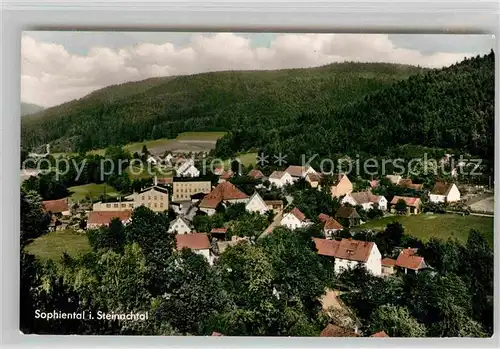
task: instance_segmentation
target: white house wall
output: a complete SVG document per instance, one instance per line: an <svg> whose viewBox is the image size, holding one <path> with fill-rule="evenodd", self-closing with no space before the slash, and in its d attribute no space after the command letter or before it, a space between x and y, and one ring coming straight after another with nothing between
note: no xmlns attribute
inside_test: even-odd
<svg viewBox="0 0 500 349"><path fill-rule="evenodd" d="M461 199L461 195L460 192L455 184L453 184L453 185L449 193L448 192L447 201L450 202L455 202L460 200Z"/></svg>

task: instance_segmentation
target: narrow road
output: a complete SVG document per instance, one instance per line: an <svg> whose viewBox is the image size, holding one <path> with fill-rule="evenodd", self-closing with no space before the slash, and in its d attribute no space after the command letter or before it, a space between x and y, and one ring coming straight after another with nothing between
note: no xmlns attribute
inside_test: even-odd
<svg viewBox="0 0 500 349"><path fill-rule="evenodd" d="M264 237L271 233L275 227L279 226L282 218L283 217L283 213L280 213L275 216L272 223L268 226L264 232L258 237L259 239Z"/></svg>

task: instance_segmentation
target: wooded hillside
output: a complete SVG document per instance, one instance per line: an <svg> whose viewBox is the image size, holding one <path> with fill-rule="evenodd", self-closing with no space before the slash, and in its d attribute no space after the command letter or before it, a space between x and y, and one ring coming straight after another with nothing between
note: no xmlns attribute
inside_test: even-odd
<svg viewBox="0 0 500 349"><path fill-rule="evenodd" d="M424 70L410 66L374 63L338 63L316 68L270 71L247 71L217 72L194 75L151 79L109 87L95 92L79 100L72 101L46 110L38 114L22 118L22 143L25 150L50 142L54 151L80 151L164 137L175 137L178 133L186 131L224 131L258 129L266 136L275 129L280 129L296 122L303 113L310 112L321 114L361 98L365 95Z"/></svg>

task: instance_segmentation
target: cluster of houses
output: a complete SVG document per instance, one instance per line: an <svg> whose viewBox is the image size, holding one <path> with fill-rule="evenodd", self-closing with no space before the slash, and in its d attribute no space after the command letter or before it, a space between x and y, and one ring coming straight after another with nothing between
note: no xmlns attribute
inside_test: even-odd
<svg viewBox="0 0 500 349"><path fill-rule="evenodd" d="M169 178L156 178L153 186L119 199L97 202L92 205L92 209L87 211L87 228L92 229L107 225L116 217L124 224L130 223L132 211L137 207L144 206L156 212L162 212L172 208L178 217L170 223L169 232L176 235L178 248L187 247L204 256L212 263L219 253L232 244L239 242L237 238L226 242L226 228L222 227L209 232L193 232L191 221L198 211L210 216L216 213L219 206L226 206L230 204L244 203L246 211L263 215L273 211L275 219L265 232L270 233L276 226L283 226L293 230L309 226L314 222L296 207L289 207L281 200L264 200L256 190L251 196L246 194L228 180L235 174L231 171L220 168L215 171L219 178L218 183L213 186L211 181L199 178L199 172L192 161L186 160L178 170L179 177ZM414 250L403 250L397 259L382 258L375 243L344 239L340 241L334 240L335 233L345 228L358 225L363 223L356 207L360 206L365 210L377 208L383 211L388 211L402 200L406 205L409 214L419 213L421 209L421 198L396 196L390 202L383 196L373 194L371 190L353 192L353 184L345 174L339 174L331 185L329 192L334 198L339 198L342 205L333 216L321 214L314 220L321 222L326 239L314 239L319 254L335 258L337 271L362 264L375 275L390 275L398 268L417 271L427 266ZM293 183L302 178L316 188L321 189L321 175L310 166L290 166L284 171L274 171L268 178L259 170L254 169L247 174L255 179L266 180L278 187ZM436 183L429 196L432 202L452 202L460 200L460 192L455 184ZM71 216L70 203L67 199L43 201L44 211L54 213L57 219ZM422 189L421 184L416 184L399 176L386 177L394 184L418 190ZM378 181L373 181L369 183L372 188L378 186Z"/></svg>
<svg viewBox="0 0 500 349"><path fill-rule="evenodd" d="M334 240L317 238L313 238L316 247L319 255L326 256L334 259L334 264L335 272L338 273L361 266L375 276L391 276L399 270L405 273L415 273L430 268L425 262L423 257L417 255L418 250L413 248L405 248L400 250L397 259L387 258L382 258L381 254L375 242L355 240L351 239Z"/></svg>

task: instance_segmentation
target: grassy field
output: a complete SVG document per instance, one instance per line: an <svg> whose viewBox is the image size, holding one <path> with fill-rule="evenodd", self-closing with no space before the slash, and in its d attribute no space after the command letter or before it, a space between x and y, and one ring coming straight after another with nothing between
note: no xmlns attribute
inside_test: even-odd
<svg viewBox="0 0 500 349"><path fill-rule="evenodd" d="M87 236L83 233L78 233L72 230L62 230L58 231L52 232L40 237L25 247L26 252L32 254L40 260L47 260L51 259L55 261L59 260L63 253L64 252L68 253L70 256L75 257L86 252L90 251L90 248Z"/></svg>
<svg viewBox="0 0 500 349"><path fill-rule="evenodd" d="M176 139L177 140L181 140L185 141L189 140L198 141L215 141L220 138L224 136L227 132L186 132L179 134Z"/></svg>
<svg viewBox="0 0 500 349"><path fill-rule="evenodd" d="M69 187L68 189L71 194L71 199L77 201L85 199L87 195L90 195L93 200L104 194L104 192L109 196L117 196L118 194L114 188L104 183L100 184L91 183L85 185Z"/></svg>
<svg viewBox="0 0 500 349"><path fill-rule="evenodd" d="M180 134L174 139L164 138L139 142L130 143L123 146L123 149L131 153L140 152L145 144L148 149L162 148L173 144L177 141L215 141L225 135L225 132L185 132ZM106 149L96 149L94 150L88 151L88 154L104 155Z"/></svg>
<svg viewBox="0 0 500 349"><path fill-rule="evenodd" d="M493 218L473 215L463 216L452 214L436 214L432 215L422 214L421 215L397 216L386 217L372 221L355 228L354 230L368 229L383 230L387 224L396 221L400 222L403 226L406 233L419 238L425 241L432 237L436 237L445 240L451 237L465 243L471 229L477 230L485 234L489 242L493 245L493 234L494 222Z"/></svg>
<svg viewBox="0 0 500 349"><path fill-rule="evenodd" d="M257 153L245 153L241 154L238 154L235 158L239 159L244 166L246 166L251 165L255 167L257 162ZM224 161L224 168L229 170L230 166L230 160L233 160L233 158Z"/></svg>

